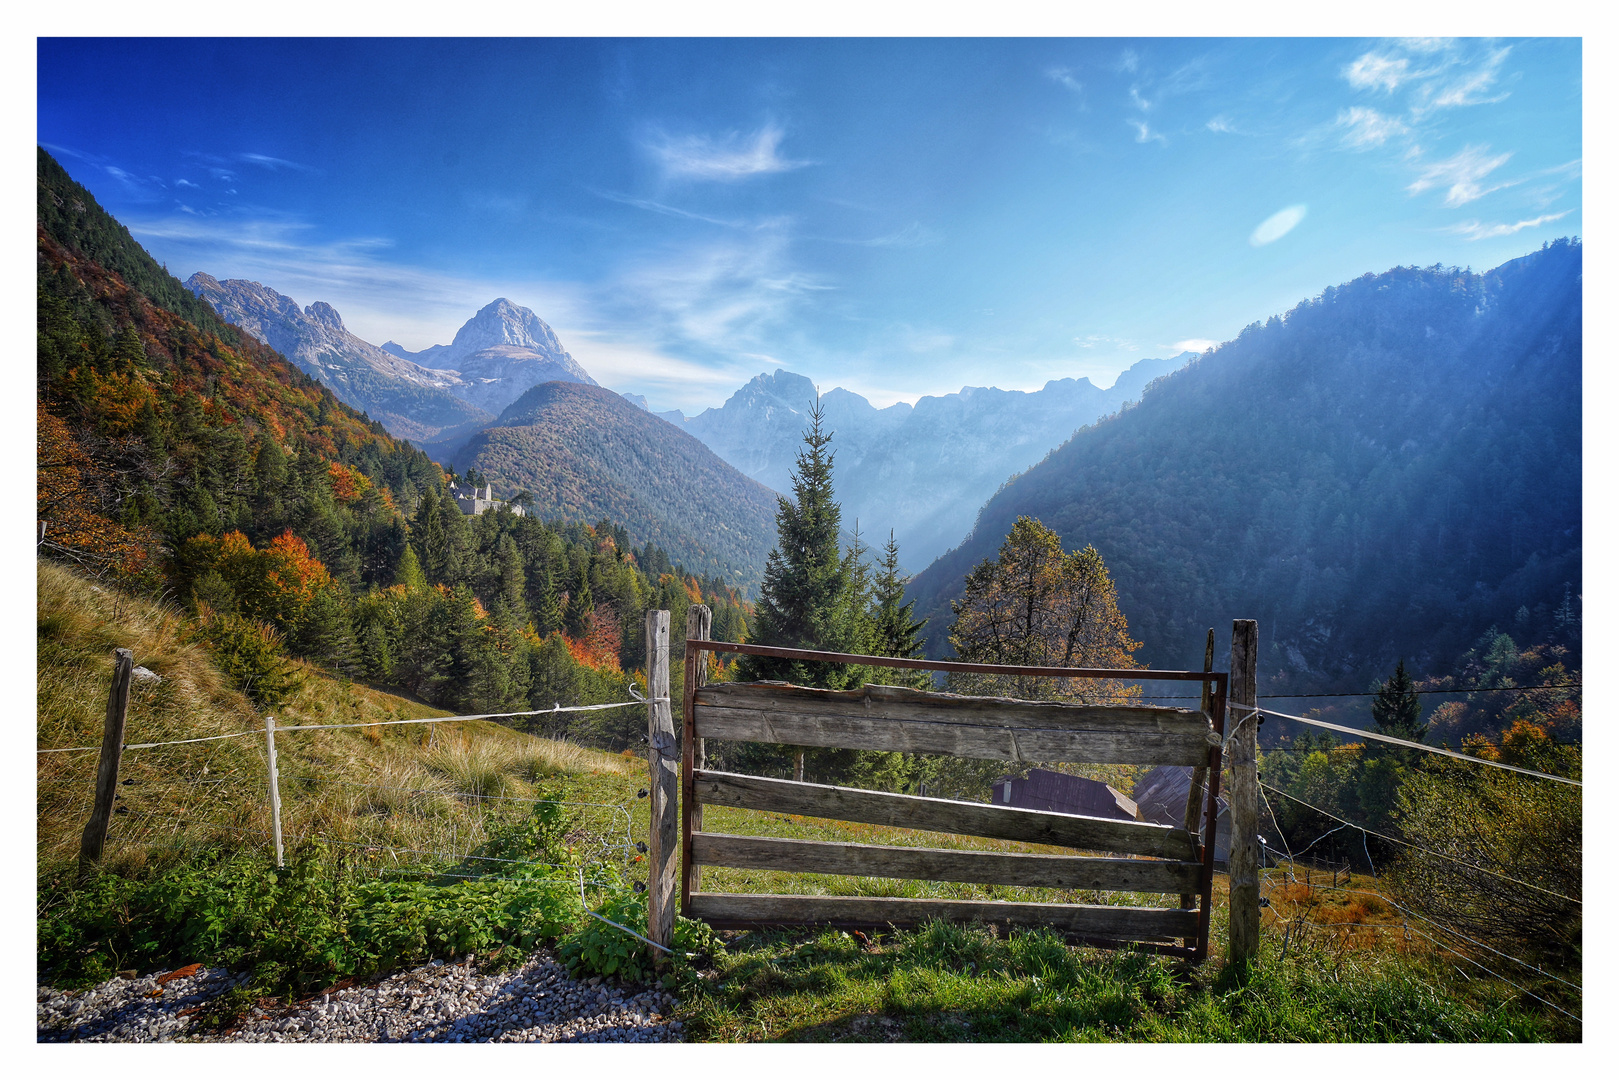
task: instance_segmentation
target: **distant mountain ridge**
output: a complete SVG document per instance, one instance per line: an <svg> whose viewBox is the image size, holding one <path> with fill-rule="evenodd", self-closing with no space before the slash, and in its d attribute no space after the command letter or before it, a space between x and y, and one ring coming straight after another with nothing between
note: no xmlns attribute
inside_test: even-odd
<svg viewBox="0 0 1619 1080"><path fill-rule="evenodd" d="M1362 276L1244 332L1153 387L1137 406L1080 432L989 500L971 536L912 580L909 594L928 623L929 655L945 655L951 604L972 566L993 555L1019 515L1036 517L1058 533L1069 550L1095 545L1114 574L1121 608L1149 666L1184 669L1200 662L1204 630L1241 618L1259 619L1261 691L1362 689L1403 657L1412 671L1444 669L1491 627L1539 641L1582 588L1582 247L1564 239L1487 272L1411 267Z"/></svg>
<svg viewBox="0 0 1619 1080"><path fill-rule="evenodd" d="M464 437L492 421L500 410L537 382L560 380L597 384L562 346L552 329L531 310L498 297L461 326L453 342L411 354L391 341L379 348L348 332L337 310L321 300L301 309L294 300L260 283L238 279L220 280L199 271L186 281L186 287L205 300L227 321L248 331L330 386L340 399L384 423L392 433L419 443Z"/></svg>
<svg viewBox="0 0 1619 1080"><path fill-rule="evenodd" d="M534 498L535 514L589 522L606 517L627 527L637 545L653 542L690 572L719 576L755 595L762 579L765 556L774 542L775 494L731 467L701 442L607 389L575 382L551 381L534 386L504 410L498 420L446 457L457 471L472 468L492 480L504 498L526 489Z"/></svg>
<svg viewBox="0 0 1619 1080"><path fill-rule="evenodd" d="M921 398L914 407L903 402L878 410L862 396L838 387L821 396L826 428L833 433L834 481L846 528L858 521L867 540L880 544L893 529L906 566L923 566L958 542L970 531L979 508L1007 479L1031 466L1078 428L1112 412L1139 396L1146 383L1187 363L1195 354L1185 353L1167 359L1141 359L1104 392L1085 378L1053 380L1038 392L1007 391L992 387L965 387L959 393ZM790 492L791 472L817 388L809 378L782 369L755 377L723 404L688 419L677 412L657 414L696 436L741 472L779 492Z"/></svg>

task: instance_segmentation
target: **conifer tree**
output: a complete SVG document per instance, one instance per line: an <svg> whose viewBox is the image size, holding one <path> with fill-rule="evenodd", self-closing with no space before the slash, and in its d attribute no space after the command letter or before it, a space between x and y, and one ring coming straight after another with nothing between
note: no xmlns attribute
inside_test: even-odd
<svg viewBox="0 0 1619 1080"><path fill-rule="evenodd" d="M798 452L792 477L793 499L779 496L776 520L778 543L768 554L751 637L756 642L784 647L841 652L855 652L848 601L849 567L838 545L842 511L834 497L832 474L834 453L829 449L832 433L822 430L823 411L818 400L809 413L810 426L803 435L804 447ZM842 689L850 677L846 666L747 656L740 663L740 677L745 680L781 679L805 685Z"/></svg>
<svg viewBox="0 0 1619 1080"><path fill-rule="evenodd" d="M564 617L564 624L568 634L575 638L582 638L589 630L589 620L594 607L594 603L589 582L589 565L587 561L581 565L578 583L570 592Z"/></svg>
<svg viewBox="0 0 1619 1080"><path fill-rule="evenodd" d="M918 658L922 656L921 630L926 620L914 621L914 602L904 603L906 580L901 577L896 544L892 531L885 547L873 587L873 605L871 614L874 654L895 657Z"/></svg>
<svg viewBox="0 0 1619 1080"><path fill-rule="evenodd" d="M1421 742L1427 733L1427 725L1421 722L1422 706L1401 658L1392 677L1380 684L1372 705L1372 715L1375 730L1382 734L1415 742Z"/></svg>
<svg viewBox="0 0 1619 1080"><path fill-rule="evenodd" d="M558 600L554 577L549 559L541 560L541 580L537 598L532 612L535 631L543 637L547 636L560 629L563 624L563 614Z"/></svg>
<svg viewBox="0 0 1619 1080"><path fill-rule="evenodd" d="M404 547L394 574L393 584L405 586L409 592L418 592L426 589L427 583L421 564L414 547L407 543Z"/></svg>

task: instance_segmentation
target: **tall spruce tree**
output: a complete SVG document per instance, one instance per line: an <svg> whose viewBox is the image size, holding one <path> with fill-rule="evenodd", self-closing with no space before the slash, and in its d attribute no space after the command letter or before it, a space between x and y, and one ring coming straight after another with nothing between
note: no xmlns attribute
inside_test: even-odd
<svg viewBox="0 0 1619 1080"><path fill-rule="evenodd" d="M873 606L871 616L874 635L873 647L876 654L895 657L920 658L923 651L921 632L926 620L914 621L914 602L904 603L906 579L901 576L896 543L892 530L885 548L873 586Z"/></svg>
<svg viewBox="0 0 1619 1080"><path fill-rule="evenodd" d="M1382 734L1415 742L1423 741L1429 726L1421 722L1422 706L1401 658L1392 677L1380 684L1372 705L1372 716L1375 730Z"/></svg>
<svg viewBox="0 0 1619 1080"><path fill-rule="evenodd" d="M804 446L797 454L792 478L793 498L779 497L776 518L778 543L768 554L752 632L752 641L783 647L836 652L858 652L849 602L850 567L839 547L841 510L834 496L832 476L834 455L830 448L832 433L822 429L823 411L818 399L809 412L810 425L803 435ZM847 687L852 674L846 665L804 662L767 657L744 656L739 669L743 680L782 680L838 690Z"/></svg>

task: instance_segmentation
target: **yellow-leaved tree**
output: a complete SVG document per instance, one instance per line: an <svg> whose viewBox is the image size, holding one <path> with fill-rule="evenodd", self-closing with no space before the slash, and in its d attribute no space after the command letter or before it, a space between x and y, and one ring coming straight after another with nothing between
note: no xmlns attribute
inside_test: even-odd
<svg viewBox="0 0 1619 1080"><path fill-rule="evenodd" d="M1028 666L1127 669L1139 666L1131 655L1142 644L1130 638L1126 618L1118 607L1116 590L1100 555L1093 546L1066 553L1057 534L1034 518L1019 517L994 559L982 562L967 575L962 599L951 604L955 619L949 638L959 658L971 662ZM1141 687L1114 680L952 675L952 688L971 693L1003 695L1036 700L1066 700L1090 703L1124 703L1139 699Z"/></svg>

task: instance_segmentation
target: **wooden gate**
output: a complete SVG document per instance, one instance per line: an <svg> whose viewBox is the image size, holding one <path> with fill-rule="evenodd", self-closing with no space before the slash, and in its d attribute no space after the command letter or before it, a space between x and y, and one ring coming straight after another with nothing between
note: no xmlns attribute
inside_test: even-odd
<svg viewBox="0 0 1619 1080"><path fill-rule="evenodd" d="M686 641L680 887L681 912L723 930L816 924L848 928L911 926L933 919L1039 925L1097 945L1137 944L1150 950L1199 960L1207 956L1216 813L1228 676L1223 672L1044 668L910 660L714 642L693 633ZM707 738L879 751L906 751L1018 762L1179 765L1208 769L1203 835L1186 828L717 772L704 768L703 741ZM776 683L702 685L708 651L885 667L1019 676L1200 682L1213 688L1210 711L1152 706L1080 705L967 696L874 685L851 691L829 691ZM713 893L700 891L701 867L713 866L1053 888L1160 893L1176 897L1175 906L1153 907L897 898ZM1018 854L726 835L702 830L705 804L1065 847L1106 855ZM1196 783L1186 821L1195 827L1201 794Z"/></svg>

